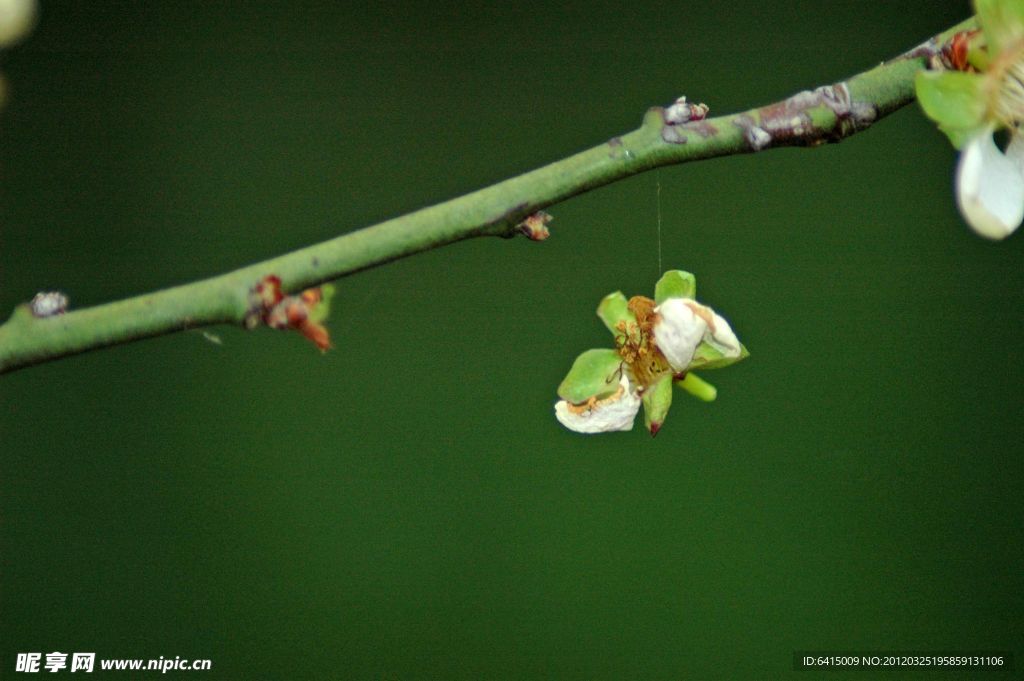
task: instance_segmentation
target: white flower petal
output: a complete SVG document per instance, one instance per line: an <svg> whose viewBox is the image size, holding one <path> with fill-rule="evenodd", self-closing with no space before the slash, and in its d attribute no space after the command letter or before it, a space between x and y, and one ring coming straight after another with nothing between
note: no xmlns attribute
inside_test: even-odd
<svg viewBox="0 0 1024 681"><path fill-rule="evenodd" d="M713 322L714 329L709 328L707 333L703 339L718 350L726 357L739 357L741 353L741 346L739 341L728 322L722 317L714 313Z"/></svg>
<svg viewBox="0 0 1024 681"><path fill-rule="evenodd" d="M960 211L970 226L981 235L991 239L1003 239L1014 231L1024 219L1024 142L1015 134L1005 155L996 146L990 129L971 139L962 151L957 172L957 198Z"/></svg>
<svg viewBox="0 0 1024 681"><path fill-rule="evenodd" d="M669 298L655 309L658 319L653 328L654 341L675 371L681 372L686 370L693 358L695 351L708 329L707 322L697 314L692 306L697 304L690 299L678 298Z"/></svg>
<svg viewBox="0 0 1024 681"><path fill-rule="evenodd" d="M591 405L579 406L573 405L564 400L557 402L555 406L556 419L567 428L576 432L589 434L603 432L626 431L632 429L635 417L641 407L641 399L635 390L631 389L628 378L624 375L620 379L620 389L611 397L597 401Z"/></svg>

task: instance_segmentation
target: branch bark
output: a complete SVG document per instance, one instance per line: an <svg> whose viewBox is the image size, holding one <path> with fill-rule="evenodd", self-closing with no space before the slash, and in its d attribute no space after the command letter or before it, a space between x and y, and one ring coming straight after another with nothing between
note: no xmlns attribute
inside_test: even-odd
<svg viewBox="0 0 1024 681"><path fill-rule="evenodd" d="M403 257L476 236L514 236L523 219L545 207L590 190L657 167L785 146L810 146L842 140L914 100L914 77L955 33L975 27L973 18L953 27L900 56L840 83L802 92L776 103L735 114L705 120L694 107L654 107L647 112L639 129L559 161L461 197L212 278L82 310L41 318L34 316L27 305L21 305L0 329L0 373L108 346L187 329L222 323L242 324L253 313L252 288L266 276L277 275L285 291L294 292ZM690 113L701 120L685 120Z"/></svg>

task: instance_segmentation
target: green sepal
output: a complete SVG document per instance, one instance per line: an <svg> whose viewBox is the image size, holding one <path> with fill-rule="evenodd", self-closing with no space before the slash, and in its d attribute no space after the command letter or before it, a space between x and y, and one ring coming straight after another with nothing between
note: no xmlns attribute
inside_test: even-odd
<svg viewBox="0 0 1024 681"><path fill-rule="evenodd" d="M313 308L310 312L308 318L315 323L321 323L327 320L330 312L331 302L335 295L336 289L332 284L325 284L320 287L321 299Z"/></svg>
<svg viewBox="0 0 1024 681"><path fill-rule="evenodd" d="M695 369L716 369L731 365L749 357L750 353L741 342L740 347L741 351L739 356L735 357L727 357L719 350L707 342L702 341L697 348L693 359L687 367L687 371Z"/></svg>
<svg viewBox="0 0 1024 681"><path fill-rule="evenodd" d="M717 390L714 386L693 373L687 373L684 378L676 381L675 384L695 397L705 402L713 402L717 397Z"/></svg>
<svg viewBox="0 0 1024 681"><path fill-rule="evenodd" d="M940 129L948 136L955 147L959 148L969 138L985 127L986 100L984 91L985 85L985 77L979 74L951 71L938 72L932 71L921 71L916 75L915 86L918 100L926 115L939 124Z"/></svg>
<svg viewBox="0 0 1024 681"><path fill-rule="evenodd" d="M645 419L645 426L652 435L656 435L663 423L671 405L672 397L672 388L673 378L671 374L665 374L643 392L642 397Z"/></svg>
<svg viewBox="0 0 1024 681"><path fill-rule="evenodd" d="M655 289L655 302L658 306L668 298L684 298L695 299L696 293L696 281L693 274L680 270L669 270L664 273L657 283Z"/></svg>
<svg viewBox="0 0 1024 681"><path fill-rule="evenodd" d="M592 349L584 352L576 358L572 367L558 388L559 397L573 403L582 403L593 397L600 399L614 394L619 388L622 360L616 351L611 349Z"/></svg>
<svg viewBox="0 0 1024 681"><path fill-rule="evenodd" d="M601 301L597 309L597 314L602 321L612 334L617 336L623 333L617 328L617 324L621 321L636 323L635 315L628 308L628 302L626 298L619 290L604 297Z"/></svg>
<svg viewBox="0 0 1024 681"><path fill-rule="evenodd" d="M967 130L951 129L939 124L938 129L945 134L954 148L959 150L974 137L979 134L978 130Z"/></svg>
<svg viewBox="0 0 1024 681"><path fill-rule="evenodd" d="M1024 37L1024 0L975 0L975 8L981 28L993 53L998 53L1011 46L1019 40Z"/></svg>

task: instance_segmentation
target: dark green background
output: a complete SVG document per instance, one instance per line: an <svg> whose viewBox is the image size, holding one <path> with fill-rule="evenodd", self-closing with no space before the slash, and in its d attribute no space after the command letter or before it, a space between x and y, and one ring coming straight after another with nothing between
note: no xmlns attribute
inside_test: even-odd
<svg viewBox="0 0 1024 681"><path fill-rule="evenodd" d="M1024 238L993 244L976 237L959 220L951 191L955 152L913 106L840 145L729 158L647 173L555 206L550 241L475 239L343 279L331 324L336 350L323 356L295 334L216 328L222 347L191 331L24 370L0 379L0 677L9 678L17 652L94 651L101 657L210 657L216 679L774 679L792 676L792 651L812 649L1004 649L1024 653L1024 520L1021 406ZM577 1L544 6L349 5L345 3L47 3L31 40L2 56L13 99L0 116L0 310L55 286L86 306L218 273L451 197L557 159L636 127L645 109L685 93L722 114L861 71L966 17L962 2L633 3L602 5ZM709 375L721 394L712 406L679 396L661 435L574 436L553 419L555 388L578 352L610 343L592 310L607 292L649 293L658 274L656 185L660 177L664 265L696 272L702 298L728 317L754 355L744 364ZM921 678L999 678L932 671Z"/></svg>

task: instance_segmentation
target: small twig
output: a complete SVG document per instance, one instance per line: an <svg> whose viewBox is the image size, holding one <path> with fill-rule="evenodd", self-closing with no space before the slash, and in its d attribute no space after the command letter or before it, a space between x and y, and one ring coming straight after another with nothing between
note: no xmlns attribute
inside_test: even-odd
<svg viewBox="0 0 1024 681"><path fill-rule="evenodd" d="M954 33L974 27L973 19L957 25L911 51L843 82L801 93L770 105L727 116L706 119L707 108L681 99L668 108L650 108L640 129L565 159L467 195L216 277L103 305L39 318L24 304L0 328L0 373L87 351L190 328L223 323L242 324L252 317L252 290L265 276L279 277L284 292L295 292L409 255L477 236L514 236L525 218L555 203L590 190L657 167L784 146L809 146L838 141L858 132L914 99L914 76Z"/></svg>

